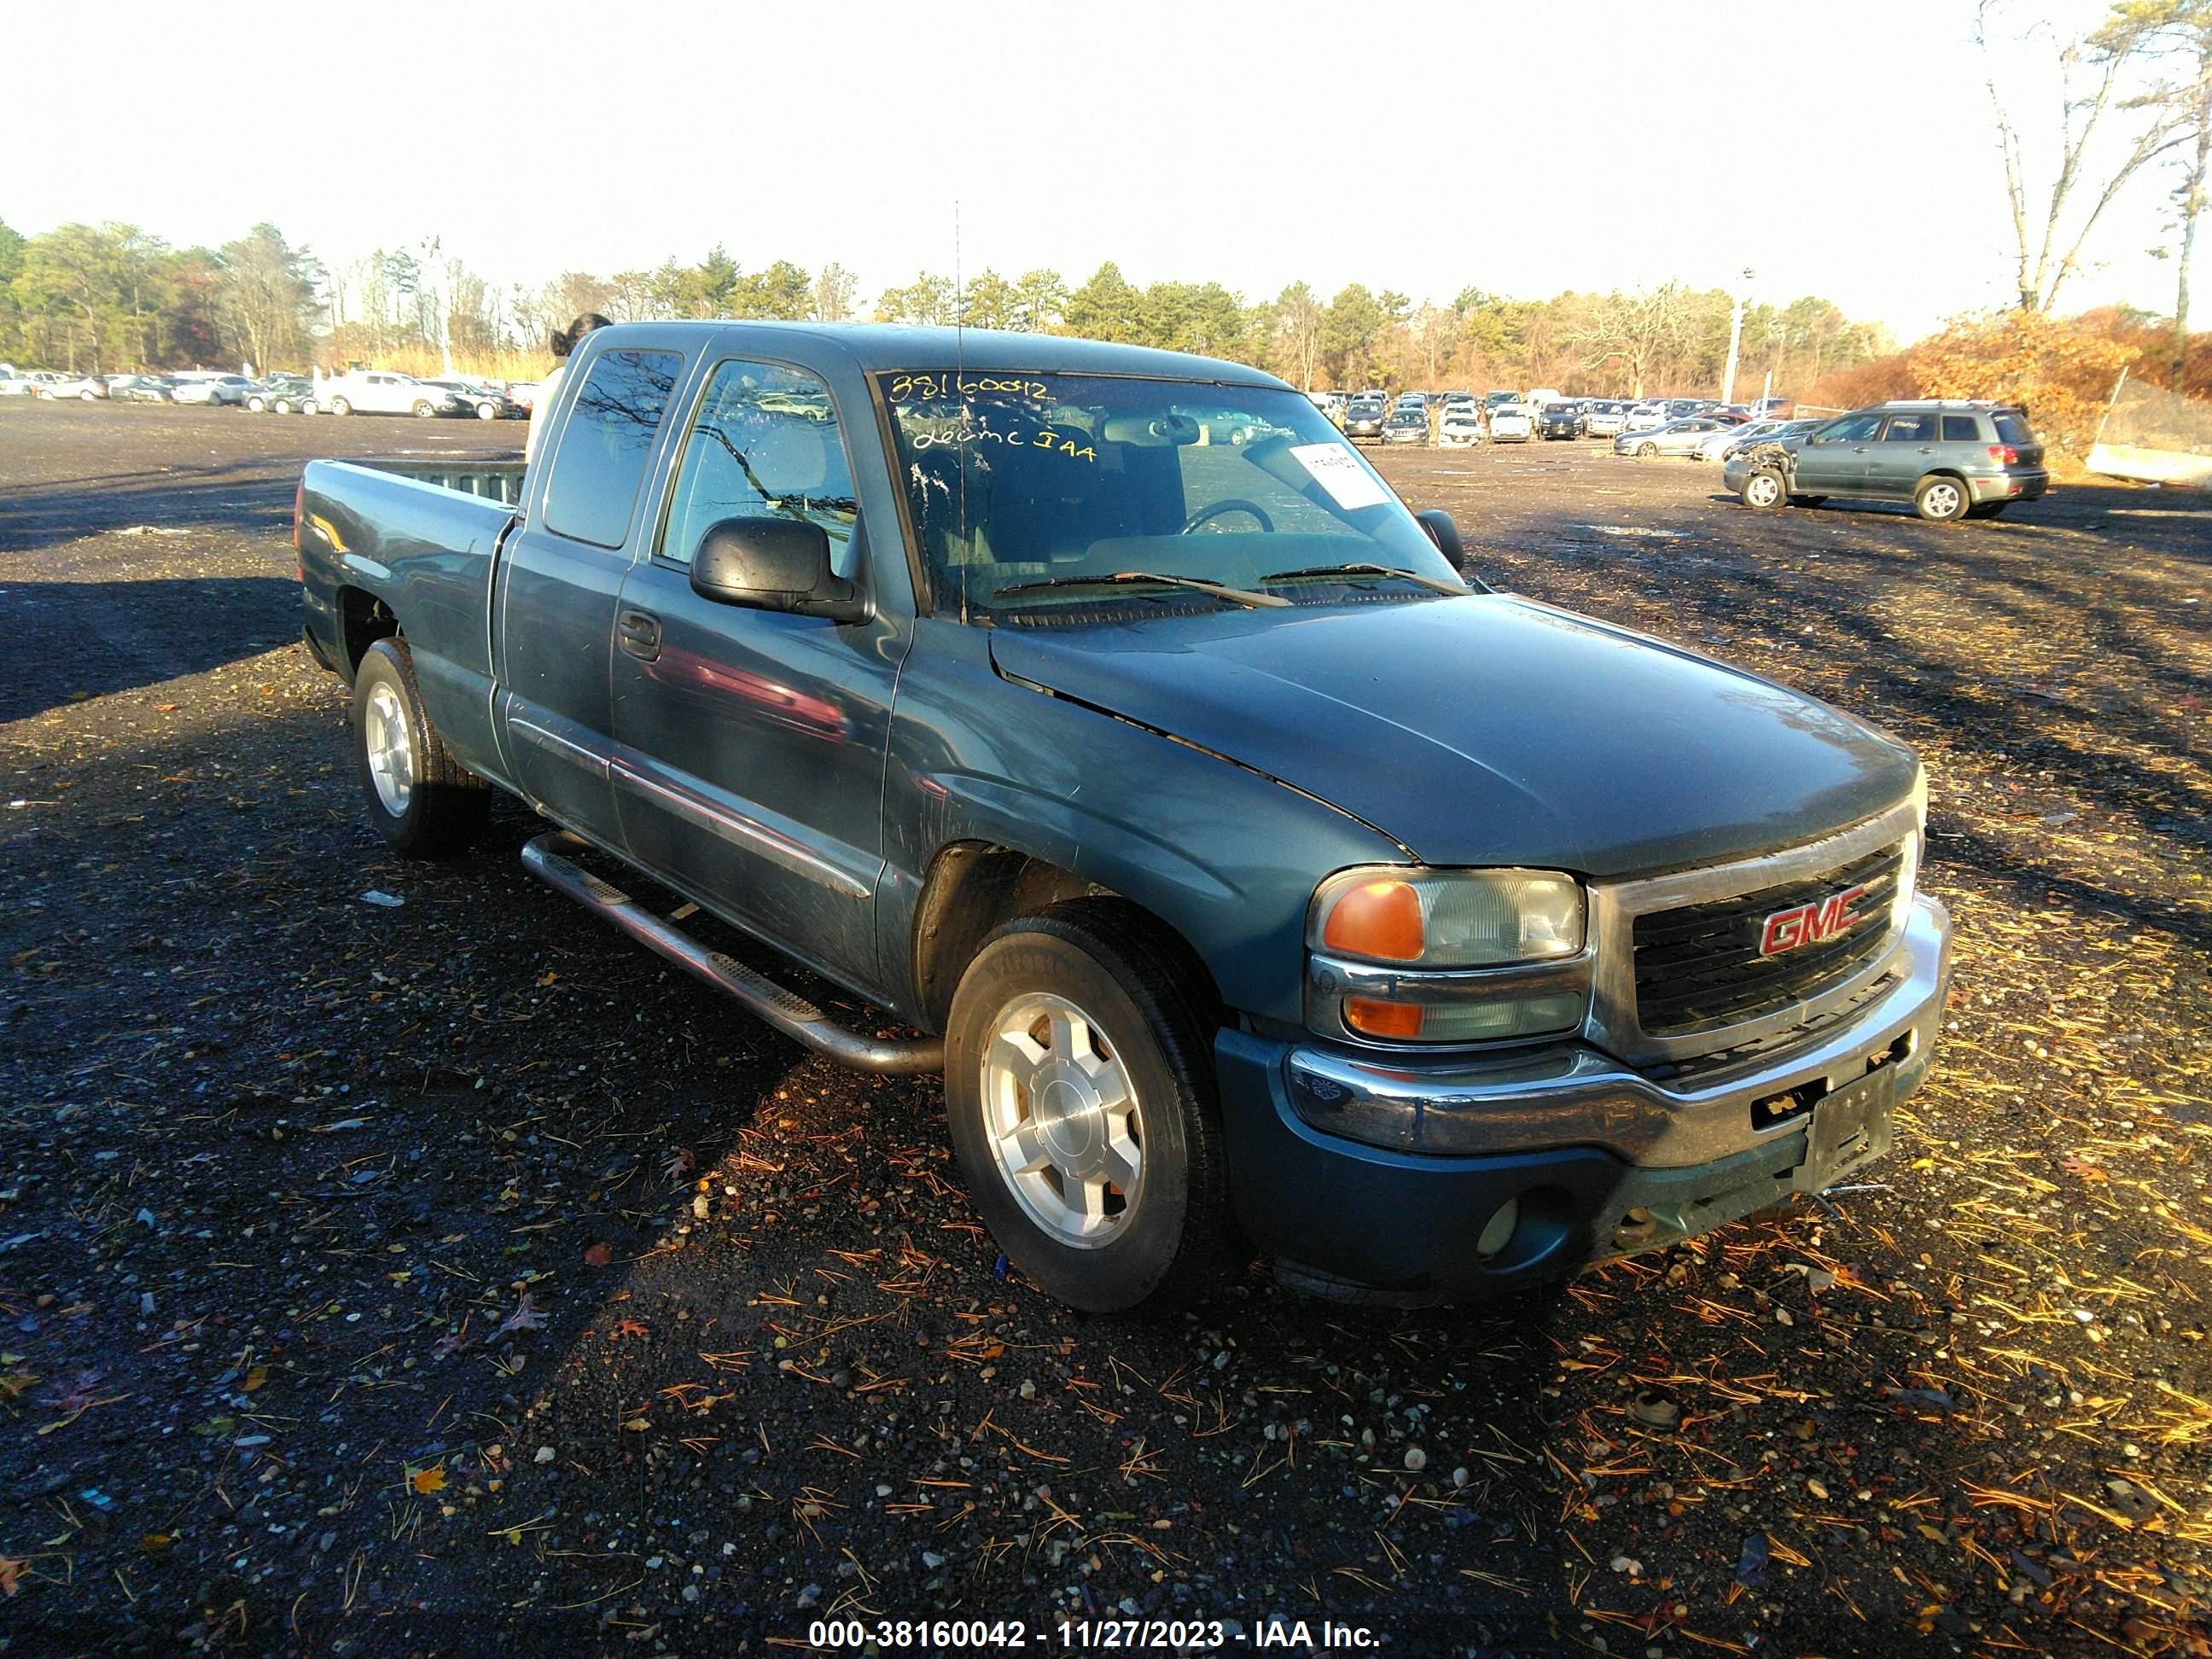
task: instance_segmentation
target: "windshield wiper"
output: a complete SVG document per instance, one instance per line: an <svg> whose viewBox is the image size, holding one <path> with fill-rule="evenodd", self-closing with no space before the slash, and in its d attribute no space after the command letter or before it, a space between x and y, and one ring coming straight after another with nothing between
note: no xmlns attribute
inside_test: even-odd
<svg viewBox="0 0 2212 1659"><path fill-rule="evenodd" d="M1258 592L1201 579L1150 572L1122 572L1100 575L1069 575L1021 583L996 590L991 600L1042 591L1079 586L1106 586L1133 584L1151 584L1187 589L1254 608L1287 606L1292 602L1276 595Z"/></svg>
<svg viewBox="0 0 2212 1659"><path fill-rule="evenodd" d="M1352 562L1337 565L1310 567L1275 573L1261 579L1269 584L1304 580L1317 580L1346 574L1397 577L1446 594L1464 595L1474 591L1466 586L1414 572L1370 562Z"/></svg>

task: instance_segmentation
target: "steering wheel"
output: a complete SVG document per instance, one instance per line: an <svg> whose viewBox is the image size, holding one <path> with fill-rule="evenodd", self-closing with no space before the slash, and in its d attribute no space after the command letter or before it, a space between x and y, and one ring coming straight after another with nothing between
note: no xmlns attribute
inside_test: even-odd
<svg viewBox="0 0 2212 1659"><path fill-rule="evenodd" d="M1239 511L1248 514L1257 520L1263 532L1272 533L1274 528L1272 520L1260 506L1244 498L1226 498L1203 507L1188 518L1179 533L1188 534L1216 516L1230 512Z"/></svg>

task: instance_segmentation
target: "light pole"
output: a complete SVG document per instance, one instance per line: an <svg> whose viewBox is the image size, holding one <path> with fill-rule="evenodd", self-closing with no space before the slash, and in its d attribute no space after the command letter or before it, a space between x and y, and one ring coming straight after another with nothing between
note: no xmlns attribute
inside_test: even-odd
<svg viewBox="0 0 2212 1659"><path fill-rule="evenodd" d="M1733 386L1738 364L1746 296L1745 292L1755 275L1751 269L1747 268L1741 272L1742 285L1733 300L1730 336L1722 392L1722 404L1726 404L1733 402Z"/></svg>

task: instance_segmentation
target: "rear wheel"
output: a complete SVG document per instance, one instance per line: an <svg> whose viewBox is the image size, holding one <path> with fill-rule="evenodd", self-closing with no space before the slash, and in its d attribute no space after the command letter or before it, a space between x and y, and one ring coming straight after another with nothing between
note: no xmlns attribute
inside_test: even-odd
<svg viewBox="0 0 2212 1659"><path fill-rule="evenodd" d="M482 834L489 820L490 787L451 757L422 707L408 647L398 638L386 638L371 645L356 672L353 708L359 774L376 827L395 850L411 859L441 859L460 854Z"/></svg>
<svg viewBox="0 0 2212 1659"><path fill-rule="evenodd" d="M1009 922L991 934L961 979L947 1023L945 1086L951 1141L979 1212L1005 1253L1044 1290L1068 1305L1097 1313L1175 1307L1200 1295L1239 1261L1212 1061L1210 1020L1195 968L1139 914L1115 900L1079 898Z"/></svg>
<svg viewBox="0 0 2212 1659"><path fill-rule="evenodd" d="M1741 498L1746 506L1759 510L1772 510L1796 498L1789 496L1782 475L1770 468L1752 472L1746 479L1741 489Z"/></svg>
<svg viewBox="0 0 2212 1659"><path fill-rule="evenodd" d="M336 416L343 416L349 415L352 411L349 400L341 397L334 397L329 402L328 410L331 414Z"/></svg>
<svg viewBox="0 0 2212 1659"><path fill-rule="evenodd" d="M279 398L270 406L274 412L281 416L288 415L292 412L293 406L288 399Z"/></svg>
<svg viewBox="0 0 2212 1659"><path fill-rule="evenodd" d="M1972 504L1965 486L1957 479L1947 475L1933 475L1923 479L1915 492L1914 503L1919 517L1936 523L1953 522L1964 517Z"/></svg>

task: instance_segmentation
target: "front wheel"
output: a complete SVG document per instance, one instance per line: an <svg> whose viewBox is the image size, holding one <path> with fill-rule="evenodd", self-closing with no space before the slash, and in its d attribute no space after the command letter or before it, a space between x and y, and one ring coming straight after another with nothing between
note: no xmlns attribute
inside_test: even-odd
<svg viewBox="0 0 2212 1659"><path fill-rule="evenodd" d="M353 714L356 738L357 769L374 823L389 844L405 857L429 860L454 856L477 840L489 823L490 787L451 757L423 708L408 647L399 639L386 638L371 645L356 673Z"/></svg>
<svg viewBox="0 0 2212 1659"><path fill-rule="evenodd" d="M1658 453L1657 446L1654 443L1647 441L1642 443L1636 447L1635 453L1640 459L1649 459L1655 458Z"/></svg>
<svg viewBox="0 0 2212 1659"><path fill-rule="evenodd" d="M289 400L280 398L270 406L274 412L281 416L287 416L292 412L293 406Z"/></svg>
<svg viewBox="0 0 2212 1659"><path fill-rule="evenodd" d="M1965 486L1958 479L1944 475L1936 475L1923 479L1915 493L1914 504L1919 516L1929 522L1947 523L1963 518L1972 503Z"/></svg>
<svg viewBox="0 0 2212 1659"><path fill-rule="evenodd" d="M257 396L247 400L246 406L250 412L266 412L268 406L264 399Z"/></svg>
<svg viewBox="0 0 2212 1659"><path fill-rule="evenodd" d="M96 400L97 395L90 390L82 392L79 395L81 400L89 403Z"/></svg>
<svg viewBox="0 0 2212 1659"><path fill-rule="evenodd" d="M332 398L328 405L329 412L335 416L343 416L349 415L352 411L350 403L344 398Z"/></svg>
<svg viewBox="0 0 2212 1659"><path fill-rule="evenodd" d="M497 406L488 403L477 406L476 412L478 418L483 421L491 421L497 418L499 412Z"/></svg>
<svg viewBox="0 0 2212 1659"><path fill-rule="evenodd" d="M412 412L417 418L428 418L434 416L437 412L435 405L426 400L419 400L413 404Z"/></svg>
<svg viewBox="0 0 2212 1659"><path fill-rule="evenodd" d="M1780 474L1770 469L1763 469L1749 474L1741 487L1741 498L1747 507L1759 510L1770 510L1783 506L1786 501L1793 499L1788 495L1785 483Z"/></svg>
<svg viewBox="0 0 2212 1659"><path fill-rule="evenodd" d="M1051 1296L1074 1308L1103 1314L1177 1306L1200 1297L1238 1261L1210 1045L1216 1022L1206 1016L1198 968L1140 913L1113 899L1074 899L1005 924L989 937L958 983L946 1030L945 1090L951 1142L979 1213L1007 1256Z"/></svg>

